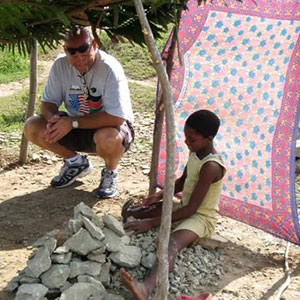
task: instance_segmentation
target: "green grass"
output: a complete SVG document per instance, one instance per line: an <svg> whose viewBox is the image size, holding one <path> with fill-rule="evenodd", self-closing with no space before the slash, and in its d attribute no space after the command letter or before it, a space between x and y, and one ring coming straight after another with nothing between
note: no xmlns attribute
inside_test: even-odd
<svg viewBox="0 0 300 300"><path fill-rule="evenodd" d="M1 98L0 99L0 132L9 132L19 130L21 130L24 124L25 118L29 95L29 90L27 89L15 95ZM155 97L156 89L153 87L148 87L142 86L134 83L129 85L133 108L134 111L154 111L155 107ZM36 112L39 112L40 102L43 86L39 86L37 95Z"/></svg>
<svg viewBox="0 0 300 300"><path fill-rule="evenodd" d="M27 107L28 103L29 95L29 89L26 89L21 92L16 94L16 95L0 98L0 132L9 132L19 130L21 130L24 124ZM39 109L39 101L42 91L42 86L39 86L37 97L38 100L36 104L36 111L40 110Z"/></svg>
<svg viewBox="0 0 300 300"><path fill-rule="evenodd" d="M127 44L119 44L114 47L110 49L107 49L110 54L117 58L122 65L125 71L126 76L132 79L141 80L156 76L155 70L151 64L151 60L147 51L139 46L134 46ZM134 59L134 64L133 62Z"/></svg>
<svg viewBox="0 0 300 300"><path fill-rule="evenodd" d="M138 112L153 111L155 110L155 104L156 88L143 86L135 83L130 83L129 85L133 110Z"/></svg>
<svg viewBox="0 0 300 300"><path fill-rule="evenodd" d="M125 71L126 76L132 79L141 80L156 76L156 72L152 64L151 60L150 55L146 46L142 47L138 45L133 45L128 42L123 43L113 44L109 39L104 33L100 37L102 42L105 46L107 52L117 58L122 65ZM160 40L156 41L159 53L161 53L164 46L167 40L169 35L169 31L162 36L164 37Z"/></svg>
<svg viewBox="0 0 300 300"><path fill-rule="evenodd" d="M0 49L0 62L1 60L0 69L0 83L6 83L12 81L16 81L25 78L29 76L29 56L25 57L19 54L18 51L15 51L15 55L7 50L1 51Z"/></svg>

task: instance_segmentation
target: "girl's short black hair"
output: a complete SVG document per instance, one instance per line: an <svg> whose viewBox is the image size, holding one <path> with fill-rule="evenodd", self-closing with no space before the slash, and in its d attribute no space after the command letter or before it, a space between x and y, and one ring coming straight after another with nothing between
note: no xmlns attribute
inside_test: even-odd
<svg viewBox="0 0 300 300"><path fill-rule="evenodd" d="M196 132L204 137L214 136L217 134L220 124L220 120L217 115L212 112L208 110L202 109L204 110L199 110L191 114L186 121L185 125L195 130Z"/></svg>

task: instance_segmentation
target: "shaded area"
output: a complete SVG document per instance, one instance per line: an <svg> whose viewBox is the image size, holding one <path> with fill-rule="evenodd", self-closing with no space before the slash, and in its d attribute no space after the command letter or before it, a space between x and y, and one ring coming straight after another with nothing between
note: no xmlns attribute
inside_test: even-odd
<svg viewBox="0 0 300 300"><path fill-rule="evenodd" d="M52 230L63 228L65 222L69 220L73 215L74 207L82 201L83 201L92 208L98 200L95 197L94 193L76 189L76 187L80 186L82 182L78 181L73 186L62 189L54 189L51 187L31 193L27 193L23 195L6 200L0 204L0 238L1 242L0 246L0 250L10 250L24 247L31 244L39 237Z"/></svg>

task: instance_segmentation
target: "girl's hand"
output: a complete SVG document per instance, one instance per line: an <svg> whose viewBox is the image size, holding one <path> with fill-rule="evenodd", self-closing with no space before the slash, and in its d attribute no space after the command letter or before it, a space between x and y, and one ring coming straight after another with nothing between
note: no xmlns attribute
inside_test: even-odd
<svg viewBox="0 0 300 300"><path fill-rule="evenodd" d="M148 206L161 200L163 196L162 191L160 191L158 192L153 194L148 197L147 198L143 200L142 205L147 206Z"/></svg>
<svg viewBox="0 0 300 300"><path fill-rule="evenodd" d="M153 220L149 218L150 219L144 219L131 222L124 224L124 229L127 230L131 231L131 230L135 232L136 233L141 233L146 232L150 230L154 227L153 222Z"/></svg>

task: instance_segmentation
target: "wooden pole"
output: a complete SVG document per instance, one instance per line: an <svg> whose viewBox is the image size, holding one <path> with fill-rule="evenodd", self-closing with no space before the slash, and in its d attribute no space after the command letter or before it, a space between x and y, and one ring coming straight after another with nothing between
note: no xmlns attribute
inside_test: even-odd
<svg viewBox="0 0 300 300"><path fill-rule="evenodd" d="M157 104L156 113L156 121L154 133L153 138L152 153L151 162L151 166L149 178L149 186L148 195L152 194L156 191L157 181L158 170L159 156L159 152L161 139L163 122L164 118L164 109L162 95ZM170 80L170 76L173 65L173 60L176 43L176 36L173 29L172 37L172 41L168 51L166 62L166 68L169 80Z"/></svg>
<svg viewBox="0 0 300 300"><path fill-rule="evenodd" d="M26 115L26 120L34 114L37 90L37 66L38 48L37 41L38 40L34 39L31 47L30 58L30 79L29 100ZM22 164L26 163L27 161L28 141L23 132L21 142L20 151L19 162Z"/></svg>
<svg viewBox="0 0 300 300"><path fill-rule="evenodd" d="M157 73L164 97L163 98L165 109L166 118L167 142L166 176L165 177L163 201L161 223L157 248L158 267L157 282L157 287L154 299L159 300L166 300L168 295L169 283L168 274L169 276L168 249L171 225L172 205L175 181L174 169L175 163L175 135L174 112L170 83L160 55L156 46L152 32L145 14L141 0L134 0L136 9L142 28L146 43L152 59L154 67Z"/></svg>
<svg viewBox="0 0 300 300"><path fill-rule="evenodd" d="M159 154L160 145L162 132L163 123L164 115L164 110L163 106L160 110L160 104L158 104L158 106L156 114L156 121L153 138L152 152L151 161L151 165L149 177L149 185L148 196L152 194L156 191L157 181L158 170Z"/></svg>

